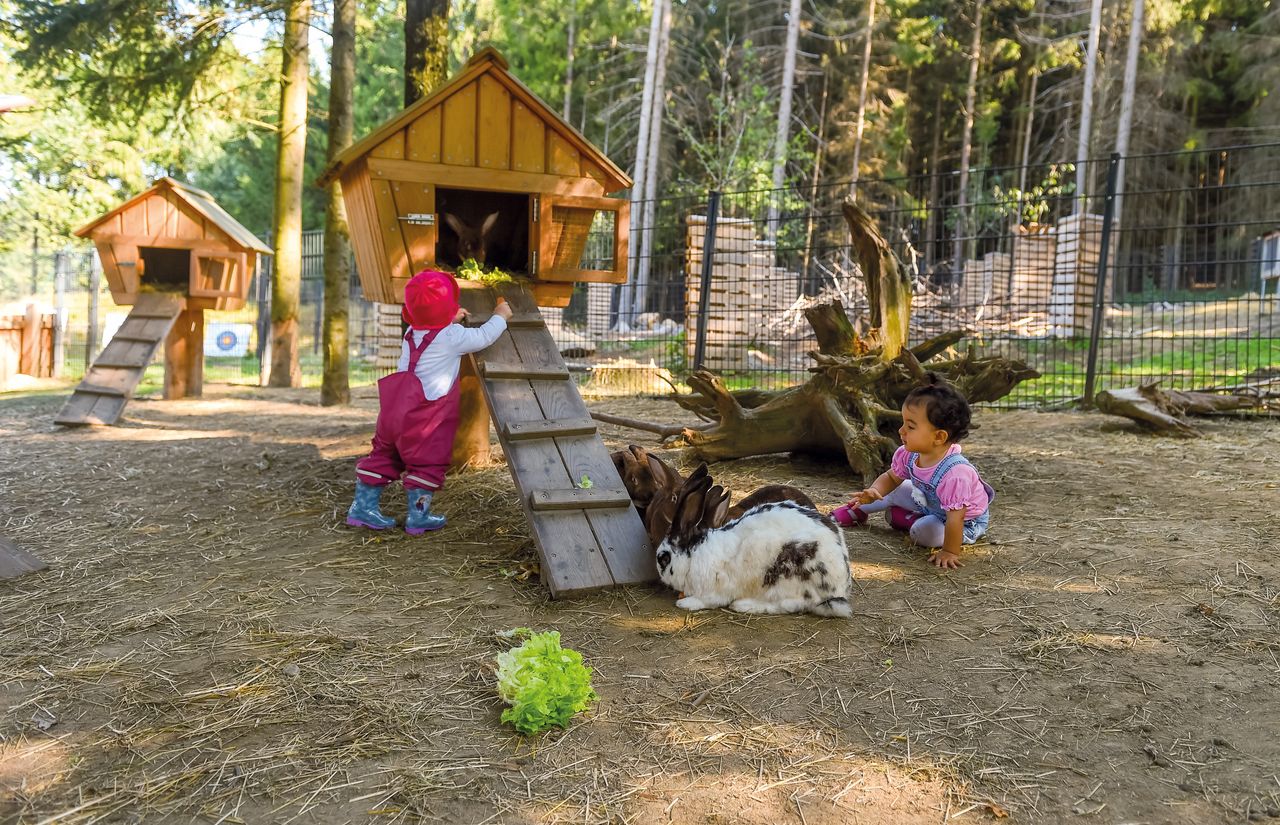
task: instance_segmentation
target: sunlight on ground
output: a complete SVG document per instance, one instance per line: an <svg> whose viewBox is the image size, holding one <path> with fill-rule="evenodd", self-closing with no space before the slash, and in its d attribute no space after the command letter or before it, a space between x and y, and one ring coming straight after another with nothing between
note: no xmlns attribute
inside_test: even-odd
<svg viewBox="0 0 1280 825"><path fill-rule="evenodd" d="M905 580L906 576L902 569L876 563L859 561L852 561L851 566L854 579L860 581L880 581L893 582Z"/></svg>
<svg viewBox="0 0 1280 825"><path fill-rule="evenodd" d="M22 737L10 742L0 742L0 799L21 795L29 796L43 793L61 780L70 769L68 748L61 742L54 739L31 740Z"/></svg>

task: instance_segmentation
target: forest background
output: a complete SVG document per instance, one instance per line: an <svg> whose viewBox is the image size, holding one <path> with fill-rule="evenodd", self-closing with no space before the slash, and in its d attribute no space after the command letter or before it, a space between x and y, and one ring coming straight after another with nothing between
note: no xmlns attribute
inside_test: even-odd
<svg viewBox="0 0 1280 825"><path fill-rule="evenodd" d="M168 174L205 188L253 231L267 233L272 225L283 15L279 7L247 3L175 4L145 0L82 3L82 53L61 61L32 53L34 21L49 21L52 3L0 0L0 93L29 95L38 106L0 118L0 250L29 242L35 225L51 247L67 240L72 229ZM874 9L859 175L889 177L956 170L961 159L976 2L806 0L801 6L785 182L841 182L854 176L854 149L869 9ZM728 0L716 3L676 2L672 4L656 192L672 195L770 187L781 85L786 62L788 0ZM1264 142L1280 138L1280 71L1280 6L1269 0L1146 0L1129 151L1146 152ZM626 170L635 165L651 6L627 0L453 0L448 17L449 72L484 44L500 48L517 76ZM982 4L970 166L1003 166L1076 157L1091 0L987 0ZM353 129L357 138L403 108L404 0L362 0L358 5ZM1133 0L1102 0L1089 156L1102 156L1114 149ZM305 181L311 183L325 164L331 7L320 1L312 7ZM168 82L155 43L135 56L150 72L115 79L94 53L97 37L118 61L132 34L155 36L139 17L164 15L173 53L203 62L200 73L169 72L189 85ZM307 184L303 189L302 227L321 228L326 192ZM222 21L211 43L200 40L214 15Z"/></svg>

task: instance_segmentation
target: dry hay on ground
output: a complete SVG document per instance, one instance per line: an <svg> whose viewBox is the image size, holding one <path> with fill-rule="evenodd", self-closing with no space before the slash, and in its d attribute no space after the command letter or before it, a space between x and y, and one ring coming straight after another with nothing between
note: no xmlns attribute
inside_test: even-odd
<svg viewBox="0 0 1280 825"><path fill-rule="evenodd" d="M313 392L212 388L206 401L134 401L121 428L63 431L51 425L60 397L0 399L0 530L50 562L51 570L0 585L0 821L149 822L890 823L985 822L1006 811L1017 822L1233 823L1280 812L1280 755L1276 490L1280 432L1273 422L1211 422L1208 437L1192 443L1148 439L1095 416L983 412L968 451L1000 492L991 537L959 572L940 573L882 527L850 534L857 585L853 621L680 612L661 589L633 588L557 603L526 572L534 553L503 465L455 477L438 501L452 525L429 538L351 532L339 524L351 490L352 461L368 444L375 403L367 390L351 410L319 409ZM522 625L556 630L594 666L601 702L568 730L525 741L500 724L492 670L496 631ZM796 484L826 508L841 502L852 483L844 467L768 456L713 467L738 494L766 481ZM599 406L617 414L676 422L683 414L668 402L621 398ZM611 445L649 437L605 426Z"/></svg>

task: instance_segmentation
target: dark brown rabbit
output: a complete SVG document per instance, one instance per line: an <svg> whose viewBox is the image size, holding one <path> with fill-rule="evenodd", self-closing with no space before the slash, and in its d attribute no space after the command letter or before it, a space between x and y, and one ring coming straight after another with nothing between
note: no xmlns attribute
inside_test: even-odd
<svg viewBox="0 0 1280 825"><path fill-rule="evenodd" d="M610 455L615 467L637 510L643 520L650 503L660 490L669 490L673 492L683 480L682 476L660 459L649 454L644 448L630 444L627 449L616 451Z"/></svg>
<svg viewBox="0 0 1280 825"><path fill-rule="evenodd" d="M442 214L444 222L452 232L452 237L447 233L442 233L441 241L446 246L441 257L451 264L459 265L472 258L479 264L484 264L486 259L487 239L499 216L499 212L493 212L485 217L478 227L451 213Z"/></svg>
<svg viewBox="0 0 1280 825"><path fill-rule="evenodd" d="M789 501L814 510L818 509L814 501L799 489L789 485L776 485L772 484L760 487L750 493L736 504L729 508L726 514L726 521L731 521L740 517L749 510L759 505L776 502Z"/></svg>

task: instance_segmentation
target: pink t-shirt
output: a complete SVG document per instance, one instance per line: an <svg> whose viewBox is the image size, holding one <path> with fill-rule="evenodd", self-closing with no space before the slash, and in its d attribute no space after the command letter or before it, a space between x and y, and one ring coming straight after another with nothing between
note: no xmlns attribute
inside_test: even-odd
<svg viewBox="0 0 1280 825"><path fill-rule="evenodd" d="M967 519L975 518L985 512L989 504L988 496L978 473L970 464L961 463L953 466L937 487L938 498L944 510L965 509ZM936 466L918 467L914 474L908 467L910 453L900 445L892 457L891 472L900 479L907 480L916 479L930 483ZM953 444L947 451L946 456L962 452L960 444Z"/></svg>

